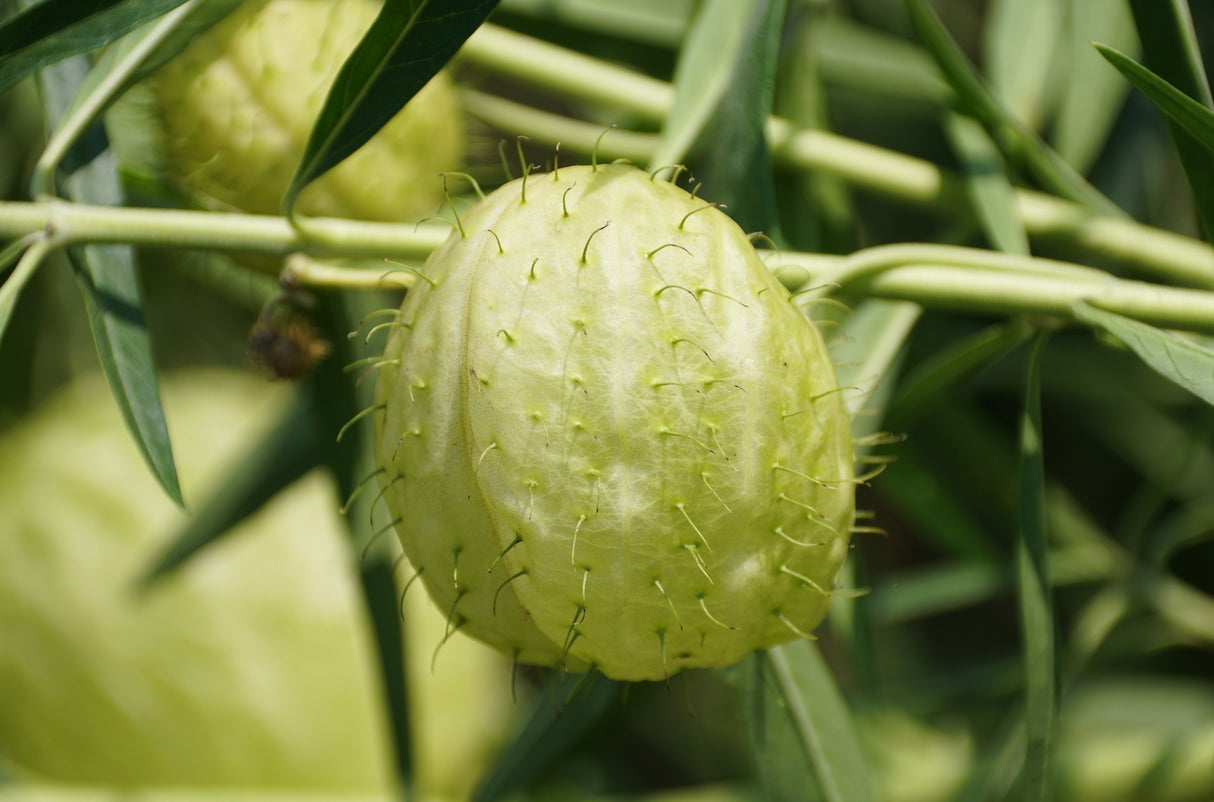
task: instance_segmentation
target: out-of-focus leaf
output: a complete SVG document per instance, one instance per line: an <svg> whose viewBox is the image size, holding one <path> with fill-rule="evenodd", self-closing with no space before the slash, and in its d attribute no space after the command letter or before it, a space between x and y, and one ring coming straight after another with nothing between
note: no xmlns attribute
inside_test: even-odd
<svg viewBox="0 0 1214 802"><path fill-rule="evenodd" d="M26 75L55 62L105 46L145 23L181 5L185 0L53 0L30 4L0 27L0 92Z"/></svg>
<svg viewBox="0 0 1214 802"><path fill-rule="evenodd" d="M54 175L63 157L72 146L121 94L185 46L193 35L215 23L239 4L242 0L222 0L204 3L199 0L190 0L156 20L128 34L105 50L80 86L40 156L31 181L31 194L35 196L52 193Z"/></svg>
<svg viewBox="0 0 1214 802"><path fill-rule="evenodd" d="M1102 310L1085 303L1075 305L1075 313L1078 318L1111 334L1132 350L1148 365L1177 384L1189 390L1208 403L1214 405L1214 351L1197 343L1129 318Z"/></svg>
<svg viewBox="0 0 1214 802"><path fill-rule="evenodd" d="M1016 117L1035 130L1039 129L1042 120L1050 110L1048 93L1053 92L1052 70L1064 23L1065 3L1054 0L994 0L987 12L983 30L984 60L987 75L994 90Z"/></svg>
<svg viewBox="0 0 1214 802"><path fill-rule="evenodd" d="M155 475L175 502L183 506L183 502L160 398L150 336L143 317L142 298L132 247L121 245L89 245L68 250L84 299L101 365L127 424ZM99 128L92 128L92 140L82 140L73 151L78 167L65 180L65 194L70 200L101 205L120 205L123 199L117 166ZM44 70L39 76L49 128L55 129L90 68L83 56L78 56Z"/></svg>
<svg viewBox="0 0 1214 802"><path fill-rule="evenodd" d="M249 448L242 458L236 462L237 468L174 536L141 579L142 584L151 583L169 574L206 546L220 538L238 523L261 508L270 499L318 465L320 447L315 412L307 397L298 400L278 426Z"/></svg>
<svg viewBox="0 0 1214 802"><path fill-rule="evenodd" d="M1214 111L1173 86L1162 78L1123 54L1106 46L1095 45L1102 55L1167 115L1173 138L1192 191L1198 215L1208 236L1214 236Z"/></svg>
<svg viewBox="0 0 1214 802"><path fill-rule="evenodd" d="M816 21L818 47L823 80L829 84L867 93L878 93L902 100L916 101L941 106L952 100L953 91L943 79L934 61L912 43L836 13Z"/></svg>
<svg viewBox="0 0 1214 802"><path fill-rule="evenodd" d="M914 27L920 39L935 59L946 79L954 90L963 109L980 121L1011 163L1024 166L1046 189L1103 214L1124 217L1125 213L1084 179L1039 137L992 96L960 48L952 38L926 0L906 0Z"/></svg>
<svg viewBox="0 0 1214 802"><path fill-rule="evenodd" d="M720 204L746 231L761 231L779 241L771 170L763 125L772 111L772 94L785 6L784 0L709 0L697 14L682 49L675 75L675 101L649 168L656 169L693 158L697 181L704 183L703 195Z"/></svg>
<svg viewBox="0 0 1214 802"><path fill-rule="evenodd" d="M1061 157L1082 173L1086 173L1108 139L1129 90L1124 80L1110 72L1091 46L1091 41L1103 41L1125 50L1136 51L1138 45L1129 8L1125 0L1069 0L1069 23L1062 46L1066 54L1066 80L1060 82L1052 134L1053 145Z"/></svg>
<svg viewBox="0 0 1214 802"><path fill-rule="evenodd" d="M1021 422L1020 441L1017 559L1023 659L1025 675L1025 719L1026 751L1021 779L1026 800L1045 799L1048 786L1057 709L1054 619L1050 572L1046 542L1045 487L1040 398L1040 360L1047 336L1043 335L1038 339L1029 361Z"/></svg>
<svg viewBox="0 0 1214 802"><path fill-rule="evenodd" d="M1187 0L1129 0L1142 45L1144 64L1155 74L1206 109L1214 109L1214 103L1202 59ZM1207 237L1214 240L1214 153L1206 142L1193 134L1169 114L1169 129L1192 193L1197 213Z"/></svg>
<svg viewBox="0 0 1214 802"><path fill-rule="evenodd" d="M840 323L846 338L834 346L832 353L841 386L846 388L847 405L858 433L870 432L880 427L887 397L895 389L891 375L904 345L921 314L921 308L911 303L868 300L861 304Z"/></svg>
<svg viewBox="0 0 1214 802"><path fill-rule="evenodd" d="M982 126L973 119L950 111L946 116L945 130L954 151L963 167L966 185L976 216L990 243L997 250L1025 255L1029 254L1028 238L1016 207L1014 191L1007 174L1003 157Z"/></svg>
<svg viewBox="0 0 1214 802"><path fill-rule="evenodd" d="M565 0L557 4L549 0L504 0L501 4L502 11L517 14L524 14L543 21L583 29L597 36L620 36L630 41L658 45L674 50L682 41L698 0L664 0L658 4L650 0Z"/></svg>
<svg viewBox="0 0 1214 802"><path fill-rule="evenodd" d="M755 756L772 802L805 802L812 799L827 802L865 802L875 799L869 772L848 707L816 645L805 639L752 655L724 675L735 688L751 737Z"/></svg>
<svg viewBox="0 0 1214 802"><path fill-rule="evenodd" d="M369 420L346 431L340 442L337 437L347 423L372 405L373 384L369 382L355 383L343 369L364 354L355 351L355 341L341 335L357 329L366 316L384 306L384 297L368 292L346 291L318 294L312 315L318 330L331 334L333 350L307 378L303 388L313 415L314 436L311 458L327 467L336 483L341 500L346 503L347 521L351 531L351 561L358 561L362 586L376 636L376 653L388 708L391 731L391 749L399 777L407 784L412 778L412 734L403 660L405 641L394 578L394 561L386 549L371 549L373 492L354 492L367 486L375 472Z"/></svg>
<svg viewBox="0 0 1214 802"><path fill-rule="evenodd" d="M446 63L496 6L499 0L386 0L369 30L345 62L329 92L306 145L304 153L283 199L283 209L289 212L303 188L360 148L410 100Z"/></svg>
<svg viewBox="0 0 1214 802"><path fill-rule="evenodd" d="M569 750L617 701L626 685L592 671L575 679L562 673L551 674L544 690L538 694L529 720L512 743L506 747L472 798L472 802L492 802L520 790Z"/></svg>
<svg viewBox="0 0 1214 802"><path fill-rule="evenodd" d="M934 403L951 395L980 369L1006 355L1024 343L1032 335L1033 329L1019 318L991 325L937 352L930 358L918 364L913 372L908 373L899 383L887 417L888 425L900 430L912 425L931 409Z"/></svg>

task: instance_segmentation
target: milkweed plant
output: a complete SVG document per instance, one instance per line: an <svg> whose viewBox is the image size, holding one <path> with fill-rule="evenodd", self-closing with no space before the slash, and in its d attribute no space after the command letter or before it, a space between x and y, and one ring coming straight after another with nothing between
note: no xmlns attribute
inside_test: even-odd
<svg viewBox="0 0 1214 802"><path fill-rule="evenodd" d="M1202 54L1214 52L1214 7L1182 0L552 0L104 0L9 0L0 13L0 799L137 791L151 798L530 800L932 802L1016 799L1181 802L1214 799L1214 106Z"/></svg>

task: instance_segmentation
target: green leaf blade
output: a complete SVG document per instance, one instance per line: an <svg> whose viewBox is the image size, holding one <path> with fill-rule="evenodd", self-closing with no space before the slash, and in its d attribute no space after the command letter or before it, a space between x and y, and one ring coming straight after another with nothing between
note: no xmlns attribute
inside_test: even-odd
<svg viewBox="0 0 1214 802"><path fill-rule="evenodd" d="M149 466L170 497L180 506L184 506L160 396L150 334L143 318L143 300L132 247L123 245L89 245L67 250L84 299L101 366L125 420ZM103 149L95 156L87 152L77 158L84 163L65 180L65 195L71 200L101 205L121 205L123 198L117 165L112 151ZM50 67L39 76L45 99L45 111L51 128L55 129L86 76L90 67L80 56Z"/></svg>
<svg viewBox="0 0 1214 802"><path fill-rule="evenodd" d="M442 67L497 6L498 0L388 0L360 43L345 62L334 83L311 132L302 157L283 200L283 208L289 215L302 189L368 142Z"/></svg>
<svg viewBox="0 0 1214 802"><path fill-rule="evenodd" d="M1076 317L1108 333L1126 345L1154 370L1195 394L1209 404L1214 405L1214 351L1197 343L1143 323L1081 303L1074 307Z"/></svg>
<svg viewBox="0 0 1214 802"><path fill-rule="evenodd" d="M763 123L771 113L781 31L786 5L785 0L713 0L703 6L680 53L675 79L675 108L667 118L657 152L649 163L652 170L693 159L697 180L703 184L702 194L723 206L745 231L761 231L778 239L774 184Z"/></svg>
<svg viewBox="0 0 1214 802"><path fill-rule="evenodd" d="M1046 338L1043 334L1038 340L1030 358L1022 412L1020 441L1017 561L1025 688L1025 725L1026 747L1021 780L1025 800L1043 800L1047 798L1054 733L1057 715L1054 615L1046 537L1045 488L1040 391L1040 360Z"/></svg>
<svg viewBox="0 0 1214 802"><path fill-rule="evenodd" d="M32 4L0 26L0 91L4 91L22 78L46 66L105 46L147 22L183 4L187 0L96 0L87 3L76 0L46 0Z"/></svg>

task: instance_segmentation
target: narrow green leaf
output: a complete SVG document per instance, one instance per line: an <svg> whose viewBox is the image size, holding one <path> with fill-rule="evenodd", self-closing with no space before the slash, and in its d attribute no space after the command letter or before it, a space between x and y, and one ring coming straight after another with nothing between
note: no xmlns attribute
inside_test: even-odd
<svg viewBox="0 0 1214 802"><path fill-rule="evenodd" d="M1154 370L1195 394L1209 404L1214 405L1214 350L1182 337L1123 316L1105 311L1081 302L1074 307L1076 317L1109 333L1127 346Z"/></svg>
<svg viewBox="0 0 1214 802"><path fill-rule="evenodd" d="M1043 800L1047 798L1053 737L1056 724L1056 677L1055 638L1050 574L1045 528L1045 484L1040 401L1040 362L1047 336L1038 337L1028 364L1020 438L1017 562L1025 687L1025 723L1026 749L1021 780L1025 800Z"/></svg>
<svg viewBox="0 0 1214 802"><path fill-rule="evenodd" d="M181 5L187 0L91 0L85 3L78 0L43 0L25 8L0 26L0 92L36 70L67 58L103 47L143 24Z"/></svg>
<svg viewBox="0 0 1214 802"><path fill-rule="evenodd" d="M860 747L850 711L815 643L803 640L755 654L724 675L737 690L752 740L752 748L770 799L774 802L805 802L812 799L827 802L867 802L875 798L868 767Z"/></svg>
<svg viewBox="0 0 1214 802"><path fill-rule="evenodd" d="M126 422L146 460L170 497L179 505L183 504L160 397L150 338L143 316L143 302L132 247L120 245L90 245L67 250L84 299L101 366ZM117 165L100 129L93 128L93 140L83 141L74 151L79 167L65 179L65 195L71 200L101 205L120 205L123 200ZM45 70L39 75L44 101L44 111L53 130L90 69L86 60L78 55Z"/></svg>
<svg viewBox="0 0 1214 802"><path fill-rule="evenodd" d="M773 180L763 124L772 111L773 93L786 0L710 0L700 10L683 45L675 75L675 107L667 117L658 148L650 162L651 170L692 159L702 195L723 205L728 213L747 231L762 231L774 239L779 240Z"/></svg>
<svg viewBox="0 0 1214 802"><path fill-rule="evenodd" d="M374 538L372 509L374 492L354 492L374 483L375 471L369 418L365 424L348 429L339 442L337 435L349 421L372 404L373 383L357 384L342 369L362 355L345 333L357 329L367 315L383 307L384 298L374 293L352 291L317 294L311 316L319 331L329 333L333 350L307 378L303 386L314 421L307 462L324 464L336 482L338 495L334 504L346 503L346 519L351 531L351 561L360 565L360 578L375 630L377 659L388 705L387 713L391 731L391 752L399 778L407 784L412 775L412 732L402 659L404 643L399 602L394 581L394 562L385 549L369 549Z"/></svg>
<svg viewBox="0 0 1214 802"><path fill-rule="evenodd" d="M839 324L846 337L832 347L832 357L836 364L840 385L847 388L847 406L855 424L863 427L864 433L881 427L886 400L894 390L893 375L907 339L921 315L922 310L915 304L877 300L865 300Z"/></svg>
<svg viewBox="0 0 1214 802"><path fill-rule="evenodd" d="M926 0L906 0L911 19L918 36L937 63L949 84L953 87L962 109L980 121L1012 165L1022 165L1048 190L1103 214L1125 218L1125 213L1091 185L1038 136L991 95L977 72L945 28Z"/></svg>
<svg viewBox="0 0 1214 802"><path fill-rule="evenodd" d="M372 26L345 62L329 92L306 145L304 153L284 197L283 208L288 214L304 187L360 148L410 100L446 63L496 6L499 0L386 0Z"/></svg>
<svg viewBox="0 0 1214 802"><path fill-rule="evenodd" d="M992 246L1001 251L1025 255L1029 254L1028 238L1016 207L1015 194L1007 173L1005 160L982 126L972 118L948 111L945 120L945 131L964 171L965 181L977 218Z"/></svg>
<svg viewBox="0 0 1214 802"><path fill-rule="evenodd" d="M617 701L627 684L608 679L593 671L575 678L559 672L552 673L542 691L538 694L527 722L514 740L500 754L497 761L473 796L471 802L493 802L523 789L546 769L576 745L578 741Z"/></svg>
<svg viewBox="0 0 1214 802"><path fill-rule="evenodd" d="M1096 49L1136 87L1141 91L1172 120L1197 139L1208 149L1214 150L1214 112L1167 82L1123 53L1105 45L1095 44Z"/></svg>
<svg viewBox="0 0 1214 802"><path fill-rule="evenodd" d="M254 513L278 493L318 465L321 444L314 407L308 396L301 396L295 403L279 425L245 451L243 457L235 462L237 469L229 474L209 499L200 506L168 543L139 580L140 586L146 586L168 575L205 547L219 539L237 524Z"/></svg>
<svg viewBox="0 0 1214 802"><path fill-rule="evenodd" d="M1162 78L1123 54L1106 46L1096 45L1097 50L1167 116L1170 131L1193 195L1194 204L1207 237L1214 238L1214 110L1194 99Z"/></svg>
<svg viewBox="0 0 1214 802"><path fill-rule="evenodd" d="M983 30L984 60L987 75L996 94L1016 116L1034 130L1040 129L1042 120L1050 113L1053 99L1049 94L1056 90L1057 82L1052 80L1056 54L1064 25L1065 3L1054 0L993 0L986 14Z"/></svg>
<svg viewBox="0 0 1214 802"><path fill-rule="evenodd" d="M31 179L31 194L36 197L53 192L54 175L64 156L121 94L165 62L187 44L191 37L216 22L238 5L241 0L222 0L203 3L198 0L190 0L156 20L128 34L105 50L78 89L38 160Z"/></svg>

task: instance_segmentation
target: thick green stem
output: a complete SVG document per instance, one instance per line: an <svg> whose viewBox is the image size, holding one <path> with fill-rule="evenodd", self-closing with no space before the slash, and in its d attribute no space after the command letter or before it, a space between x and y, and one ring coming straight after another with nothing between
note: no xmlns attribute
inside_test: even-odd
<svg viewBox="0 0 1214 802"><path fill-rule="evenodd" d="M559 93L626 111L660 126L673 105L674 93L670 84L519 34L486 25L460 51L465 59L503 74ZM1016 206L1027 233L1036 239L1056 239L1137 268L1141 273L1178 283L1214 288L1214 250L1203 242L1128 220L1099 216L1073 203L1033 190L1015 189ZM836 176L870 192L913 204L970 214L970 204L960 177L927 161L826 132L799 128L786 119L771 117L766 128L773 159L784 165ZM469 94L468 109L485 120L539 141L560 142L583 151L590 151L604 126L566 121L558 124L558 116L502 100ZM601 151L640 161L653 151L645 140L613 133L604 139Z"/></svg>
<svg viewBox="0 0 1214 802"><path fill-rule="evenodd" d="M56 201L34 203L0 202L0 238L17 238L39 230L51 230L60 245L92 243L127 243L160 246L283 254L299 251L320 255L367 256L422 260L450 234L450 226L441 223L403 224L374 223L340 219L319 218L308 220L308 232L315 231L324 244L318 244L282 217L208 212L93 206Z"/></svg>
<svg viewBox="0 0 1214 802"><path fill-rule="evenodd" d="M838 292L863 296L915 302L924 306L1006 314L1034 314L1074 318L1073 306L1080 301L1160 327L1214 333L1214 293L1121 279L1098 270L1064 262L940 245L895 245L865 249L845 258L789 252L781 253L782 265L775 271L790 289L812 297Z"/></svg>

